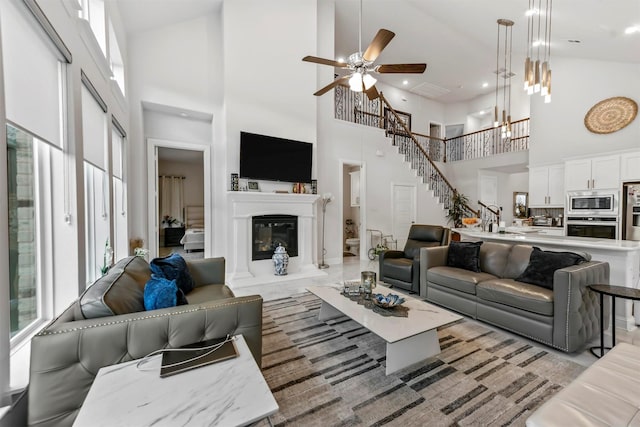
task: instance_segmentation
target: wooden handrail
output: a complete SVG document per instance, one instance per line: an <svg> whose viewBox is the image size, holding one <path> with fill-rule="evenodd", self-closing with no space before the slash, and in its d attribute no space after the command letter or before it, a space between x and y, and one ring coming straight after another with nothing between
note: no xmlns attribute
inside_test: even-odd
<svg viewBox="0 0 640 427"><path fill-rule="evenodd" d="M480 133L486 132L489 130L494 129L496 128L491 127L490 128L478 130L478 131L471 132L466 134L457 136L452 138L444 139L445 144L447 141L459 138L467 137ZM525 119L521 119L511 122L512 126L513 125L520 122L528 121L530 119L528 118L523 118Z"/></svg>
<svg viewBox="0 0 640 427"><path fill-rule="evenodd" d="M483 207L488 210L493 214L499 217L500 217L500 213L499 211L497 212L492 209L488 206L479 200L478 199L478 204L482 207Z"/></svg>

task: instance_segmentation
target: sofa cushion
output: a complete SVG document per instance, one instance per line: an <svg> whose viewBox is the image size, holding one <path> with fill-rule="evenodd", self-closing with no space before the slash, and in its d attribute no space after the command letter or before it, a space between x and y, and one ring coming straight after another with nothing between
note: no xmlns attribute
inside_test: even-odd
<svg viewBox="0 0 640 427"><path fill-rule="evenodd" d="M479 272L474 272L458 268L445 266L440 266L436 267L433 267L427 270L427 281L436 284L470 294L476 294L476 285L485 280L496 279L496 276L487 273Z"/></svg>
<svg viewBox="0 0 640 427"><path fill-rule="evenodd" d="M194 287L194 282L191 276L185 260L178 253L173 253L166 257L153 259L150 264L151 271L160 277L163 277L170 280L175 280L178 287L186 296Z"/></svg>
<svg viewBox="0 0 640 427"><path fill-rule="evenodd" d="M548 316L553 316L553 291L549 289L526 283L516 281L512 279L493 279L480 282L476 288L477 298L518 308L526 311Z"/></svg>
<svg viewBox="0 0 640 427"><path fill-rule="evenodd" d="M229 298L233 298L234 295L230 288L225 285L208 285L194 288L187 296L190 304L199 304L211 301Z"/></svg>
<svg viewBox="0 0 640 427"><path fill-rule="evenodd" d="M545 287L549 289L553 289L554 272L559 269L584 262L585 258L578 254L570 252L560 252L542 251L539 247L534 247L531 253L529 263L525 270L516 280L523 282Z"/></svg>
<svg viewBox="0 0 640 427"><path fill-rule="evenodd" d="M393 278L402 281L412 283L412 259L404 258L393 258L389 259L385 258L384 263L385 276Z"/></svg>
<svg viewBox="0 0 640 427"><path fill-rule="evenodd" d="M447 255L447 266L452 267L459 268L475 272L480 272L480 263L479 258L480 248L483 243L482 241L476 242L462 242L454 241L450 243Z"/></svg>
<svg viewBox="0 0 640 427"><path fill-rule="evenodd" d="M498 277L503 277L504 272L508 261L509 254L512 248L511 244L495 242L485 242L480 249L480 270Z"/></svg>
<svg viewBox="0 0 640 427"><path fill-rule="evenodd" d="M144 311L144 287L151 276L149 265L142 257L132 256L119 261L103 276L94 282L78 299L79 309L76 313L76 317L80 316L85 319L102 317Z"/></svg>

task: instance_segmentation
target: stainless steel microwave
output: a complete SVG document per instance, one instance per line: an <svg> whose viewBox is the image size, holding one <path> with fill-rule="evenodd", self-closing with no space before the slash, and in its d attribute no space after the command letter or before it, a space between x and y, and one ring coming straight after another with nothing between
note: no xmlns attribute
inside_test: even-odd
<svg viewBox="0 0 640 427"><path fill-rule="evenodd" d="M567 201L568 215L610 215L617 216L618 212L618 194L614 191L601 192L595 191L583 191L579 192L567 192Z"/></svg>

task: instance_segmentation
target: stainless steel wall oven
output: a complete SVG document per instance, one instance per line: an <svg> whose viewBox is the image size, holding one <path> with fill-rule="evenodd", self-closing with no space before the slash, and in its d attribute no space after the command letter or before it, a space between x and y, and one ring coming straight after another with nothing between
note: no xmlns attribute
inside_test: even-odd
<svg viewBox="0 0 640 427"><path fill-rule="evenodd" d="M567 236L580 237L585 237L611 239L618 239L619 223L617 216L574 216L568 216L566 220Z"/></svg>

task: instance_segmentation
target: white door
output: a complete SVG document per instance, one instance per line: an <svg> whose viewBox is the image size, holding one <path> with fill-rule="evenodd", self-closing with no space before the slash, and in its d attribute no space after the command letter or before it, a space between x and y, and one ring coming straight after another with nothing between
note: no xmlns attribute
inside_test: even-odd
<svg viewBox="0 0 640 427"><path fill-rule="evenodd" d="M397 249L402 250L405 246L410 227L416 220L416 195L417 189L415 185L411 184L398 184L392 183L392 233L397 242Z"/></svg>

